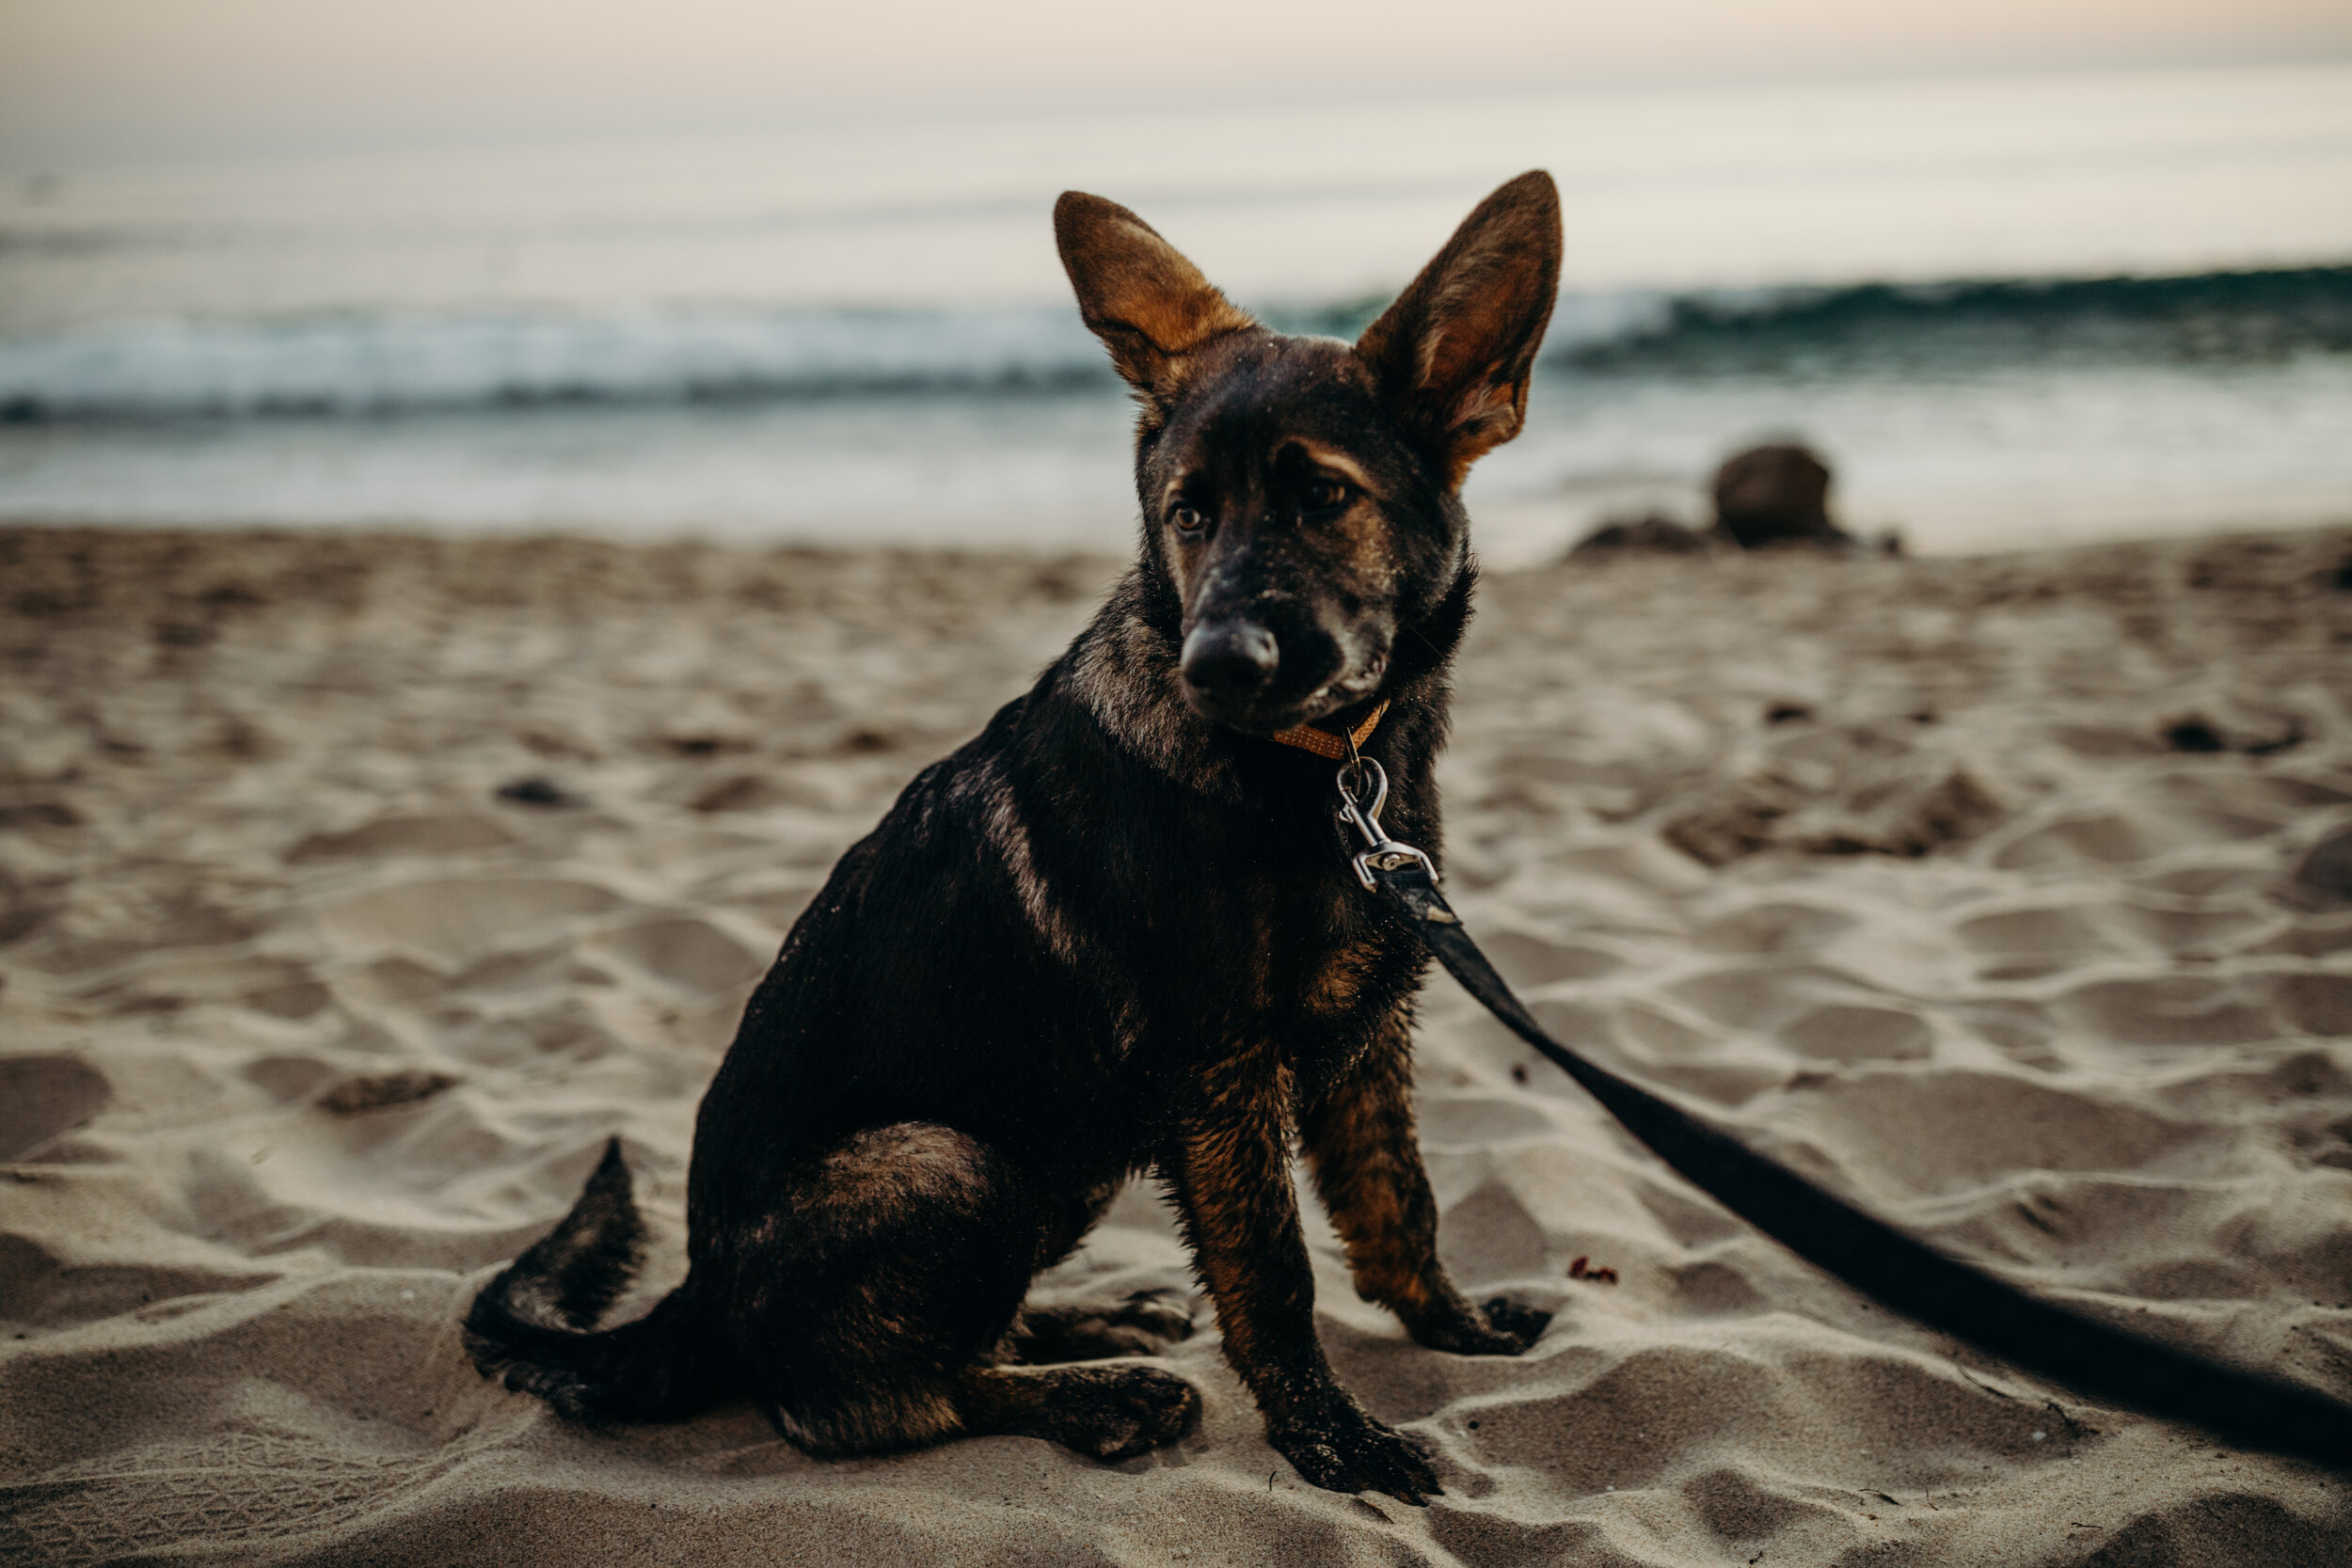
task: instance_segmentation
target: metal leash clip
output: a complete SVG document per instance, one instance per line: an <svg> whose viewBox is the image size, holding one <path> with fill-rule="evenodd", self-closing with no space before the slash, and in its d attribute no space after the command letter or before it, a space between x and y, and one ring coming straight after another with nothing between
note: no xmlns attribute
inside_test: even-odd
<svg viewBox="0 0 2352 1568"><path fill-rule="evenodd" d="M1341 798L1340 819L1361 835L1368 847L1353 857L1352 863L1360 883L1368 891L1375 890L1375 870L1392 871L1416 863L1434 883L1437 874L1432 861L1422 849L1391 838L1378 818L1388 797L1389 784L1384 768L1375 760L1357 754L1337 770L1337 786ZM1369 807L1363 804L1363 795L1368 787L1371 797Z"/></svg>

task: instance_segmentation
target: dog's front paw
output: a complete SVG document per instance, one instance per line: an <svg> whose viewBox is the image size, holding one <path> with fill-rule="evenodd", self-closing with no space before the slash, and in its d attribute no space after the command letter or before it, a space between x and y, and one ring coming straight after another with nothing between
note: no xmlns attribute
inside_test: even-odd
<svg viewBox="0 0 2352 1568"><path fill-rule="evenodd" d="M1423 1450L1412 1439L1355 1410L1349 1409L1267 1426L1269 1441L1310 1484L1341 1493L1381 1492L1417 1508L1442 1492Z"/></svg>
<svg viewBox="0 0 2352 1568"><path fill-rule="evenodd" d="M1455 1296L1451 1310L1428 1315L1408 1324L1415 1339L1426 1347L1467 1355L1518 1355L1528 1349L1549 1323L1552 1314L1498 1296L1476 1307Z"/></svg>
<svg viewBox="0 0 2352 1568"><path fill-rule="evenodd" d="M1532 1346L1552 1319L1552 1313L1497 1295L1481 1304L1480 1309L1494 1338L1494 1348L1470 1354L1518 1355Z"/></svg>

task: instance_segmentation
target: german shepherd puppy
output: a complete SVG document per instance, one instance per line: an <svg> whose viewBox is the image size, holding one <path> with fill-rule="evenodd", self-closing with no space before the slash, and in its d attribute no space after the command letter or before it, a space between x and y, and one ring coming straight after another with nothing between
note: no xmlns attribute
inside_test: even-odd
<svg viewBox="0 0 2352 1568"><path fill-rule="evenodd" d="M1422 1450L1367 1413L1335 1379L1313 1329L1311 1275L1287 1163L1295 1139L1345 1246L1359 1294L1391 1307L1420 1344L1454 1354L1518 1355L1549 1315L1505 1300L1467 1301L1436 1257L1437 1212L1415 1137L1408 1031L1427 957L1405 921L1355 883L1328 758L1274 737L1311 725L1339 755L1353 734L1398 785L1387 817L1398 836L1437 853L1442 837L1432 765L1448 729L1449 668L1470 616L1474 572L1459 486L1475 458L1518 433L1557 283L1562 234L1553 182L1533 171L1499 188L1358 341L1279 335L1254 322L1134 213L1094 195L1065 193L1055 211L1057 244L1083 314L1140 403L1135 469L1142 520L1139 558L1070 649L973 740L912 781L876 830L848 852L784 942L700 1108L689 1181L690 1275L644 1318L596 1331L639 1262L642 1229L616 1143L570 1216L481 1291L467 1323L476 1365L576 1418L671 1418L740 1391L812 1455L866 1454L974 1433L1032 1434L1110 1462L1173 1441L1197 1421L1199 1392L1161 1366L1063 1364L1154 1351L1190 1332L1187 1313L1150 1294L1095 1308L1024 1309L1031 1277L1073 1251L1128 1178L1148 1171L1172 1198L1232 1364L1257 1401L1269 1441L1315 1486L1421 1502L1440 1488Z"/></svg>

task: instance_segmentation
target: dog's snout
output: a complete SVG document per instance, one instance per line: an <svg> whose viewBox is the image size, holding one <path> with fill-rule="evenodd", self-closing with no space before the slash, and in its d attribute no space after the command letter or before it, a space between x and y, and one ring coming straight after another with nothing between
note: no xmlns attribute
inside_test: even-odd
<svg viewBox="0 0 2352 1568"><path fill-rule="evenodd" d="M1182 650L1181 669L1187 685L1209 696L1243 696L1257 690L1272 681L1279 664L1279 646L1273 634L1264 627L1249 621L1231 620L1201 624L1189 632Z"/></svg>

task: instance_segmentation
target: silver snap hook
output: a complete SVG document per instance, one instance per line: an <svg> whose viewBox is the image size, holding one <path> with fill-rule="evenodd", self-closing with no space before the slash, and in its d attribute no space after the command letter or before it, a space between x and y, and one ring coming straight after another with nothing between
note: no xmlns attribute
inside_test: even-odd
<svg viewBox="0 0 2352 1568"><path fill-rule="evenodd" d="M1342 800L1341 817L1363 835L1367 845L1377 846L1388 841L1388 836L1378 821L1389 793L1389 782L1384 768L1375 760L1359 754L1341 766L1337 773L1337 785ZM1368 794L1370 800L1368 807L1364 802Z"/></svg>

